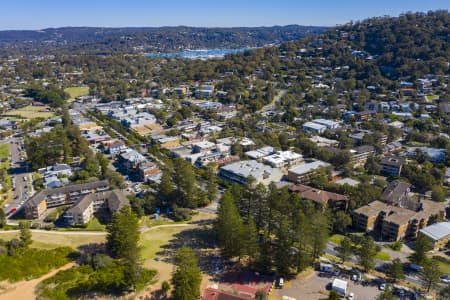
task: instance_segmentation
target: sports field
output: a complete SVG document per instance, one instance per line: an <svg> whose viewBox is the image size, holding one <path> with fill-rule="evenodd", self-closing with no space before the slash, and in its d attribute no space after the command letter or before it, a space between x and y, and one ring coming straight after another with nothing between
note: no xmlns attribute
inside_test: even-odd
<svg viewBox="0 0 450 300"><path fill-rule="evenodd" d="M64 91L70 95L69 101L71 101L78 97L82 96L86 96L89 95L89 87L85 87L83 86L81 87L70 87L65 89Z"/></svg>
<svg viewBox="0 0 450 300"><path fill-rule="evenodd" d="M46 119L52 118L54 115L54 113L50 111L49 107L47 106L32 106L30 105L25 107L7 112L5 115L14 116L16 116L27 119L41 118Z"/></svg>

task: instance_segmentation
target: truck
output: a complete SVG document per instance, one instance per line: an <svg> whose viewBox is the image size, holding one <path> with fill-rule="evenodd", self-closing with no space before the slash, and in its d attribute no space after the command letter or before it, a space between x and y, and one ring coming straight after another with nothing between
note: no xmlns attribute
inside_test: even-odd
<svg viewBox="0 0 450 300"><path fill-rule="evenodd" d="M345 297L347 293L347 289L348 283L349 282L336 278L332 281L331 289L337 292L341 297Z"/></svg>
<svg viewBox="0 0 450 300"><path fill-rule="evenodd" d="M320 271L323 272L329 273L333 273L333 271L334 269L332 264L322 263L320 263L319 268Z"/></svg>

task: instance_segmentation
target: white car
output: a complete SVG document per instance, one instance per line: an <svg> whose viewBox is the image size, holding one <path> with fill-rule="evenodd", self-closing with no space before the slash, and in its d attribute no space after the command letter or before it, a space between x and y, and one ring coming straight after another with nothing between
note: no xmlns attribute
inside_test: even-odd
<svg viewBox="0 0 450 300"><path fill-rule="evenodd" d="M443 275L440 277L442 282L446 284L450 284L450 276L448 275Z"/></svg>
<svg viewBox="0 0 450 300"><path fill-rule="evenodd" d="M380 284L379 289L382 291L384 291L386 287L386 285L387 284L384 283Z"/></svg>
<svg viewBox="0 0 450 300"><path fill-rule="evenodd" d="M350 293L347 298L349 300L354 300L354 293Z"/></svg>

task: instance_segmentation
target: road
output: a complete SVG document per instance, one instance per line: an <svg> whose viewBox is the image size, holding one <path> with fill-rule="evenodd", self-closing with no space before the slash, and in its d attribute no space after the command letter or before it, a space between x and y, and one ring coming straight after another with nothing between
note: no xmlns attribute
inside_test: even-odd
<svg viewBox="0 0 450 300"><path fill-rule="evenodd" d="M280 90L277 95L276 94L272 102L266 105L256 112L258 115L258 113L262 113L266 112L275 108L275 104L278 103L287 92L287 90Z"/></svg>
<svg viewBox="0 0 450 300"><path fill-rule="evenodd" d="M15 208L18 210L32 194L32 190L28 189L32 187L32 174L29 170L27 165L23 159L20 148L24 148L19 138L14 137L6 141L10 146L11 166L10 173L12 177L14 190L13 199L4 205L5 212L9 212L11 209Z"/></svg>

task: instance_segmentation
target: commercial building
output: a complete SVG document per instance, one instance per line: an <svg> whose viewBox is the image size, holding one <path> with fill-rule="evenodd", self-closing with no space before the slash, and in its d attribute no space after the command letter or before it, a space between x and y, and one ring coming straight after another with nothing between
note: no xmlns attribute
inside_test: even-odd
<svg viewBox="0 0 450 300"><path fill-rule="evenodd" d="M430 241L434 250L438 250L446 247L450 241L450 222L439 222L426 227L420 230L420 234L427 237Z"/></svg>
<svg viewBox="0 0 450 300"><path fill-rule="evenodd" d="M310 161L300 164L288 170L288 180L295 183L305 183L309 182L310 178L320 169L326 167L331 166L330 164L319 160L310 160Z"/></svg>
<svg viewBox="0 0 450 300"><path fill-rule="evenodd" d="M265 157L263 158L263 162L272 166L273 167L280 167L278 168L297 165L299 163L303 161L303 157L302 155L292 151L278 151L273 154Z"/></svg>
<svg viewBox="0 0 450 300"><path fill-rule="evenodd" d="M43 190L37 193L26 202L24 206L25 212L26 219L36 219L41 217L45 211L49 208L72 204L85 195L93 193L105 191L109 189L108 181L104 180L105 181L97 181L83 184L71 185L59 188Z"/></svg>
<svg viewBox="0 0 450 300"><path fill-rule="evenodd" d="M218 176L222 178L231 182L236 182L240 184L247 184L249 178L252 177L255 181L256 184L261 183L267 185L271 182L276 182L280 181L283 176L283 174L280 169L271 167L258 162L253 160L246 160L244 161L240 161L229 164L222 167L219 170Z"/></svg>
<svg viewBox="0 0 450 300"><path fill-rule="evenodd" d="M303 124L302 127L305 131L317 134L321 134L328 128L324 125L319 124L317 123L311 122L307 122Z"/></svg>

